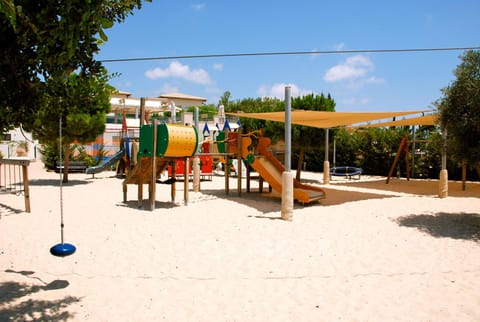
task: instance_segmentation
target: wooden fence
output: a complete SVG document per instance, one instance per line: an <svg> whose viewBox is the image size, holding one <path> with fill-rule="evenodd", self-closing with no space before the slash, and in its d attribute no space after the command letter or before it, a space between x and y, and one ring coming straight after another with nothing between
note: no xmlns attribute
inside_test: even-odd
<svg viewBox="0 0 480 322"><path fill-rule="evenodd" d="M25 212L30 212L30 201L28 181L28 167L30 163L30 160L14 159L0 159L0 194L14 194L19 195L23 194L25 201Z"/></svg>

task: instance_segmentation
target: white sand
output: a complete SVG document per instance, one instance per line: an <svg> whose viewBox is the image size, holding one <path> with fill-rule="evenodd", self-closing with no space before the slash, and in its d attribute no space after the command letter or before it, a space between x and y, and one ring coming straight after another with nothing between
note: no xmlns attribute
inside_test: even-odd
<svg viewBox="0 0 480 322"><path fill-rule="evenodd" d="M293 222L279 221L281 200L256 193L237 195L237 178L231 178L229 195L224 192L224 177L215 175L212 182L201 182L202 193L189 192L189 205L183 205L183 182L177 182L177 201L170 203L170 185L157 185L157 210L136 209L136 186L129 184L128 203L122 203L122 182L111 171L95 175L70 174L70 183L63 187L65 229L65 241L76 245L77 253L61 259L49 254L49 248L60 242L59 174L43 171L41 162L33 162L29 168L32 213L24 213L23 196L0 195L0 321L22 321L26 320L71 321L480 321L480 183L470 183L464 193L457 183L451 183L448 198L437 198L438 182L394 179L386 186L383 178L365 178L361 181L334 179L326 186L327 198L310 206L295 205ZM322 174L304 173L305 182L321 183ZM147 187L144 187L144 203L147 209ZM258 187L258 182L252 182L252 189Z"/></svg>

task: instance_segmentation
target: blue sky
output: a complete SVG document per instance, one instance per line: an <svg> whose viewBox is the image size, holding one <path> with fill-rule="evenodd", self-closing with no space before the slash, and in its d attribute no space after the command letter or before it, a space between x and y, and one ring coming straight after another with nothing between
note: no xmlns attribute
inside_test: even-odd
<svg viewBox="0 0 480 322"><path fill-rule="evenodd" d="M121 23L106 31L109 39L101 48L98 59L110 59L236 53L386 49L464 47L480 47L480 0L438 1L423 0L387 1L273 1L267 0L219 1L152 1ZM400 111L431 108L434 101L441 97L441 90L454 79L453 71L460 62L461 51L433 52L332 54L178 59L104 63L109 72L120 74L110 82L118 89L130 92L135 97L155 97L165 93L178 92L207 98L207 103L216 104L225 91L230 91L232 100L268 96L283 99L285 86L290 85L294 96L310 93L330 93L336 103L336 111Z"/></svg>

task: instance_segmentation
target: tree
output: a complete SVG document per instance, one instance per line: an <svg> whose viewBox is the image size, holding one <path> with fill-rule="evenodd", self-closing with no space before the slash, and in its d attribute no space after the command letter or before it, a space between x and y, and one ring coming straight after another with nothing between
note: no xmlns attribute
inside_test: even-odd
<svg viewBox="0 0 480 322"><path fill-rule="evenodd" d="M53 79L49 81L48 91L44 93L44 105L36 112L33 133L40 141L49 142L56 142L59 137L59 128L60 118L62 118L62 142L64 154L64 172L63 181L68 183L68 167L70 152L70 144L74 142L85 143L94 141L98 135L104 133L106 115L110 110L110 96L113 90L111 86L107 85L108 80L108 76L105 69L102 74L95 76L84 74L77 74L73 73L63 80L61 79Z"/></svg>
<svg viewBox="0 0 480 322"><path fill-rule="evenodd" d="M218 113L216 107L210 104L211 105L202 105L198 107L199 111L199 116L200 120L213 120L215 115ZM186 112L194 113L196 108L194 107L189 107Z"/></svg>
<svg viewBox="0 0 480 322"><path fill-rule="evenodd" d="M109 1L105 0L94 1L72 0L46 0L42 1L26 0L0 0L0 42L2 46L0 60L0 132L21 125L28 130L33 128L35 112L44 105L45 93L50 80L57 78L63 79L75 71L92 75L102 73L102 64L94 58L101 43L107 40L104 30L111 27L116 23L121 22L136 9L141 7L142 0Z"/></svg>
<svg viewBox="0 0 480 322"><path fill-rule="evenodd" d="M219 100L219 106L222 105L224 106L225 110L225 111L229 109L228 108L229 106L231 93L229 91L225 91L221 98Z"/></svg>
<svg viewBox="0 0 480 322"><path fill-rule="evenodd" d="M284 102L275 98L263 97L265 98L248 98L233 102L230 102L228 108L225 109L226 112L239 112L252 113L275 112L284 110ZM273 122L248 118L239 118L242 124L242 128L247 131L263 130L265 135L271 136L273 143L284 136L280 130L280 125L283 132L283 125L277 122Z"/></svg>
<svg viewBox="0 0 480 322"><path fill-rule="evenodd" d="M297 164L297 179L299 179L306 149L317 148L320 142L323 142L324 134L324 130L310 127L294 125L292 128L292 136L293 146L300 150L299 157ZM241 111L247 113L278 112L285 111L285 102L276 98L249 98L234 102L230 102L227 112L236 112ZM292 98L292 109L297 109L323 111L335 111L335 103L331 96L322 94L318 95L313 93L304 96ZM275 122L246 118L240 118L243 128L249 131L262 129L265 136L269 136L273 142L284 139L285 131L284 123Z"/></svg>
<svg viewBox="0 0 480 322"><path fill-rule="evenodd" d="M300 147L300 149L297 166L296 179L300 180L301 171L305 156L306 149L318 148L318 147L324 140L325 131L320 129L304 126L293 126L293 141L301 143L296 145ZM329 93L326 98L323 93L319 95L313 93L303 96L292 98L292 109L303 110L326 111L335 112L335 103Z"/></svg>
<svg viewBox="0 0 480 322"><path fill-rule="evenodd" d="M477 173L480 177L480 67L480 51L468 50L460 57L462 61L457 67L454 72L456 79L447 87L442 90L444 96L436 104L438 108L440 116L440 121L442 128L446 129L448 134L448 149L463 166L463 173L466 174L466 167L467 163L471 165L477 170ZM463 182L465 182L465 174L463 177Z"/></svg>

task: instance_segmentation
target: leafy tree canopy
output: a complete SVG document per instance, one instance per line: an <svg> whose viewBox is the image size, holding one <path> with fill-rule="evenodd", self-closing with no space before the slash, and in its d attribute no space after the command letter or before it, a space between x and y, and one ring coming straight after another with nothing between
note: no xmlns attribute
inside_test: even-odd
<svg viewBox="0 0 480 322"><path fill-rule="evenodd" d="M305 155L305 149L317 149L323 145L324 139L324 130L310 127L294 125L292 128L292 143L293 147L300 151L298 157L299 161L297 164L297 179L301 178L300 177L301 166ZM235 102L229 102L227 112L233 112L242 111L246 113L276 112L285 111L285 102L275 98L250 98ZM335 111L335 102L328 93L327 97L323 94L318 95L313 93L304 96L292 97L292 109L303 110L326 111ZM262 129L265 136L269 136L273 142L284 139L285 131L284 123L267 121L245 118L241 118L242 127L247 131Z"/></svg>
<svg viewBox="0 0 480 322"><path fill-rule="evenodd" d="M224 108L227 109L230 102L230 98L231 94L229 91L225 91L221 98L219 100L219 105L224 105Z"/></svg>
<svg viewBox="0 0 480 322"><path fill-rule="evenodd" d="M50 85L44 95L44 105L36 111L33 132L33 134L43 142L54 142L58 138L59 132L59 118L62 117L62 135L64 144L69 144L76 141L81 143L92 142L100 134L104 132L105 128L105 114L110 111L110 96L114 89L107 84L108 77L105 70L103 73L96 76L72 73L67 79L55 79L49 81Z"/></svg>
<svg viewBox="0 0 480 322"><path fill-rule="evenodd" d="M48 0L41 1L27 0L0 0L0 42L2 46L0 58L0 131L22 125L28 130L32 129L35 112L44 105L44 94L51 95L52 91L47 89L49 80L68 77L72 72L88 75L102 74L102 64L94 59L94 54L99 51L99 45L107 39L104 30L111 27L116 23L121 22L136 9L141 8L142 0L124 0L120 1Z"/></svg>
<svg viewBox="0 0 480 322"><path fill-rule="evenodd" d="M440 114L440 120L443 127L447 129L448 136L449 140L448 145L448 150L456 156L458 161L465 160L472 165L478 166L480 162L480 59L480 51L467 51L460 57L462 61L457 67L454 72L456 78L451 85L442 90L444 95L437 103Z"/></svg>
<svg viewBox="0 0 480 322"><path fill-rule="evenodd" d="M200 120L206 120L204 119L212 120L217 113L217 110L215 106L211 105L202 105L200 106L199 107L199 112ZM195 112L195 107L189 107L187 111L193 113Z"/></svg>

